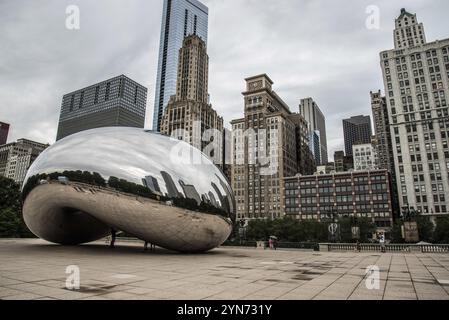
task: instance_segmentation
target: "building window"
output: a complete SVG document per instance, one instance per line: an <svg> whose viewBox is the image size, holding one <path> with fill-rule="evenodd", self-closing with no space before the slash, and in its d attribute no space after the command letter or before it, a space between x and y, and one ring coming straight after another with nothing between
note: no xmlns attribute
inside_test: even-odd
<svg viewBox="0 0 449 320"><path fill-rule="evenodd" d="M83 106L84 98L84 92L85 91L81 92L79 104L79 108L80 110Z"/></svg>
<svg viewBox="0 0 449 320"><path fill-rule="evenodd" d="M98 104L99 95L100 87L101 86L97 86L96 88L94 100L94 104Z"/></svg>
<svg viewBox="0 0 449 320"><path fill-rule="evenodd" d="M139 89L137 85L135 87L134 102L134 104L137 104L138 94L138 89Z"/></svg>
<svg viewBox="0 0 449 320"><path fill-rule="evenodd" d="M70 112L73 111L74 105L75 95L72 95L71 97L70 108Z"/></svg>
<svg viewBox="0 0 449 320"><path fill-rule="evenodd" d="M112 83L108 82L106 85L105 100L106 101L110 100L109 99L110 93L110 84Z"/></svg>

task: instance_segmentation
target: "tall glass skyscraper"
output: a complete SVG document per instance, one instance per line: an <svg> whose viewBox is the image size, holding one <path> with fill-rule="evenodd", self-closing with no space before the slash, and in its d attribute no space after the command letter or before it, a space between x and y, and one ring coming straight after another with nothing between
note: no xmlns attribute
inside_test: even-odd
<svg viewBox="0 0 449 320"><path fill-rule="evenodd" d="M153 130L160 131L163 114L171 96L176 94L176 87L178 63L179 51L183 45L183 41L186 36L194 34L199 36L207 45L208 29L208 8L203 4L197 0L164 0L163 11L163 16L161 30L160 46L157 78L153 122Z"/></svg>

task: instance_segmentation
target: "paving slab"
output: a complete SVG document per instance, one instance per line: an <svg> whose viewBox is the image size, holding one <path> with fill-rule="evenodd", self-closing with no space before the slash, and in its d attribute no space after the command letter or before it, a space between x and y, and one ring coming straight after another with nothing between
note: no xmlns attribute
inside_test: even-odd
<svg viewBox="0 0 449 320"><path fill-rule="evenodd" d="M49 299L58 300L165 300L170 299L193 300L393 300L449 300L449 254L393 253L380 254L349 252L345 253L284 250L271 251L246 248L220 248L204 254L181 254L160 249L143 254L141 246L136 244L120 244L112 251L103 241L76 247L64 247L36 239L0 240L0 299L11 300ZM80 289L71 290L66 289L66 280L72 276L67 266L77 267L79 271ZM373 283L372 276L378 279L379 289L368 288L366 283ZM370 266L377 266L380 274L366 274Z"/></svg>

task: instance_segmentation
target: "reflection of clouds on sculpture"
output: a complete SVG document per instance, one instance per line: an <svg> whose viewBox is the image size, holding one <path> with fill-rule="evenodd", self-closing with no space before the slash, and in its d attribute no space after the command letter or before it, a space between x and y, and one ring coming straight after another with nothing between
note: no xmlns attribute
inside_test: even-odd
<svg viewBox="0 0 449 320"><path fill-rule="evenodd" d="M152 205L161 208L160 213L164 212L168 218L169 214L164 202L170 200L174 206L170 211L177 214L181 212L174 207L198 214L221 217L234 219L234 199L230 186L221 171L206 158L203 165L173 162L168 156L175 145L195 156L200 158L204 156L200 151L183 142L170 140L170 138L154 133L132 128L104 128L82 132L63 139L42 153L29 170L24 187L26 198L35 189L40 190L52 188L65 189L57 183L58 175L69 175L70 186L83 189L85 184L91 182L95 173L99 173L97 180L104 180L94 186L92 192L96 192L98 198L100 193L104 193L104 198L108 198L107 192L119 191L125 195L135 194L139 197L147 198ZM90 214L104 223L119 229L128 228L125 232L133 234L132 227L121 225L119 218L113 223L105 221L102 213L89 212ZM209 249L221 243L224 234L228 232L230 219L219 231L215 230L213 234L222 234L214 241L217 243L202 246ZM36 178L50 180L49 184L41 188ZM133 235L143 238L146 234L145 230L135 230ZM24 210L24 216L29 223L33 214ZM142 207L134 210L152 213L148 203L148 208ZM196 250L194 245L185 245L185 251ZM90 208L86 203L83 208L75 208L83 212ZM176 245L166 244L166 247L176 249ZM42 227L38 223L33 226L37 229ZM63 206L63 201L54 206ZM27 209L36 209L31 204ZM72 196L77 199L79 193ZM46 216L41 211L39 215ZM66 206L73 206L72 202ZM127 211L124 215L131 214ZM210 216L205 220L211 220Z"/></svg>

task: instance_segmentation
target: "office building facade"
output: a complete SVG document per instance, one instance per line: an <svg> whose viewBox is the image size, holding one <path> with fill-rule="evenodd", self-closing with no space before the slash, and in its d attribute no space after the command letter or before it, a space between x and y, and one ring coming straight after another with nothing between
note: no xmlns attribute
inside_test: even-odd
<svg viewBox="0 0 449 320"><path fill-rule="evenodd" d="M29 168L42 151L49 147L49 145L40 143L25 139L19 139L18 141L0 146L0 175L13 180L18 184L22 184Z"/></svg>
<svg viewBox="0 0 449 320"><path fill-rule="evenodd" d="M306 98L301 100L299 108L300 112L299 112L309 124L309 131L312 139L316 138L313 136L318 135L319 145L319 153L315 153L315 145L311 145L312 151L315 155L318 161L317 164L325 165L328 161L327 137L326 128L326 122L325 117L319 107L316 103L312 98Z"/></svg>
<svg viewBox="0 0 449 320"><path fill-rule="evenodd" d="M354 171L370 171L379 169L379 160L377 150L375 145L371 144L365 144L353 145L353 149Z"/></svg>
<svg viewBox="0 0 449 320"><path fill-rule="evenodd" d="M394 162L389 118L386 97L382 95L380 90L377 92L371 92L371 102L375 133L377 153L378 153L379 168L388 170L394 177Z"/></svg>
<svg viewBox="0 0 449 320"><path fill-rule="evenodd" d="M3 145L7 143L8 136L9 132L10 125L6 123L0 122L0 145Z"/></svg>
<svg viewBox="0 0 449 320"><path fill-rule="evenodd" d="M147 93L147 88L123 75L116 77L68 94L64 95L62 103L61 111L57 135L57 140L78 132L91 129L105 127L129 127L144 128L145 120Z"/></svg>
<svg viewBox="0 0 449 320"><path fill-rule="evenodd" d="M366 144L371 142L372 135L372 131L371 120L370 116L357 116L347 119L343 120L343 125L345 145L345 150L346 156L352 156L353 149L353 145L358 144Z"/></svg>
<svg viewBox="0 0 449 320"><path fill-rule="evenodd" d="M284 192L282 181L284 177L295 175L299 172L305 174L315 171L313 157L309 149L308 134L308 124L300 114L294 114L272 88L273 83L267 74L246 78L246 89L244 93L244 118L235 120L231 122L233 130L233 147L232 184L236 199L237 219L277 219L284 216L283 204Z"/></svg>
<svg viewBox="0 0 449 320"><path fill-rule="evenodd" d="M202 39L207 47L208 33L208 8L198 0L164 0L159 53L158 70L157 74L153 121L153 130L160 131L162 123L162 119L167 105L172 95L176 94L179 55L179 51L183 45L184 38L190 35L196 35Z"/></svg>
<svg viewBox="0 0 449 320"><path fill-rule="evenodd" d="M223 155L222 150L223 119L212 107L208 100L208 59L206 44L197 35L192 35L185 38L183 47L180 50L178 68L178 75L176 95L172 96L164 113L161 126L161 133L167 135L176 137L183 140L204 152L217 164L222 164ZM210 152L204 149L211 144L211 141L216 143L215 148L211 148ZM211 129L211 137L205 137L206 131Z"/></svg>
<svg viewBox="0 0 449 320"><path fill-rule="evenodd" d="M392 226L393 220L391 183L390 176L387 170L376 170L378 171L350 172L324 175L299 176L289 177L284 179L285 191L285 212L287 216L303 220L315 220L319 221L335 214L339 216L348 217L369 218L376 224L378 228L385 228L385 232Z"/></svg>
<svg viewBox="0 0 449 320"><path fill-rule="evenodd" d="M344 151L336 151L334 154L334 163L335 171L338 172L346 172L350 171L354 169L354 160L352 156L346 156Z"/></svg>
<svg viewBox="0 0 449 320"><path fill-rule="evenodd" d="M449 94L449 39L427 42L423 25L419 23L415 15L402 8L400 16L396 20L396 28L394 32L394 38L395 48L380 53L381 66L383 74L389 118L393 153L399 200L401 208L413 208L425 215L435 217L448 214L449 204L447 193L449 189L449 113L447 101Z"/></svg>

